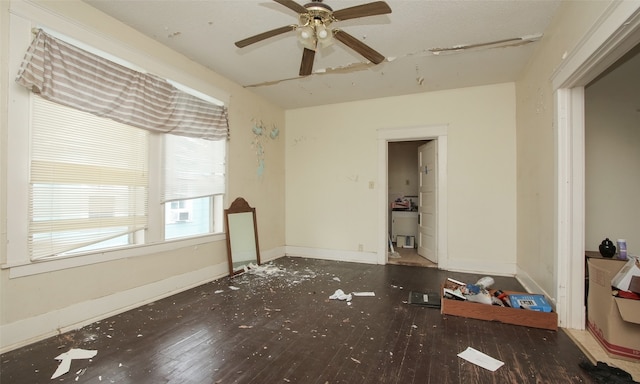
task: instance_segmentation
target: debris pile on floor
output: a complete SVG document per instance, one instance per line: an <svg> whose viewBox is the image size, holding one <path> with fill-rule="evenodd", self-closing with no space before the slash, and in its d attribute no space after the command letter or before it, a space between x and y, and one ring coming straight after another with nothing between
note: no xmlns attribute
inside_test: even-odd
<svg viewBox="0 0 640 384"><path fill-rule="evenodd" d="M250 264L244 267L244 272L232 277L233 280L236 285L250 285L257 286L269 284L271 286L276 285L282 288L294 286L306 281L314 279L319 276L316 272L308 268L301 271L296 269L292 271L274 264L270 262L265 264L255 265L257 264Z"/></svg>
<svg viewBox="0 0 640 384"><path fill-rule="evenodd" d="M544 312L552 312L552 308L546 299L542 294L511 293L507 294L500 290L490 289L494 283L494 279L490 277L482 277L476 284L471 284L458 281L454 279L448 278L444 288L444 297L450 299L463 300L485 304Z"/></svg>
<svg viewBox="0 0 640 384"><path fill-rule="evenodd" d="M484 277L474 284L469 284L450 278L446 279L443 284L443 300L441 300L441 314L451 315L505 323L552 330L556 331L558 327L558 317L544 295L524 292L510 291L504 291L492 288L494 282L493 278Z"/></svg>

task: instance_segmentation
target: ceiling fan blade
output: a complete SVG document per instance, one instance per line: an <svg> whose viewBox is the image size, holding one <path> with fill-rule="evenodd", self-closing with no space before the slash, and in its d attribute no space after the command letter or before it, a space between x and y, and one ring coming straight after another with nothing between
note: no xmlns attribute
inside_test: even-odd
<svg viewBox="0 0 640 384"><path fill-rule="evenodd" d="M386 2L382 1L378 1L369 3L351 7L339 10L333 12L333 17L339 21L357 18L377 15L388 14L392 12L391 8L389 6Z"/></svg>
<svg viewBox="0 0 640 384"><path fill-rule="evenodd" d="M302 76L307 76L311 74L313 66L315 54L315 51L307 48L304 48L299 75Z"/></svg>
<svg viewBox="0 0 640 384"><path fill-rule="evenodd" d="M273 0L276 2L300 14L302 13L306 13L307 9L303 6L299 4L292 0Z"/></svg>
<svg viewBox="0 0 640 384"><path fill-rule="evenodd" d="M339 29L335 29L333 32L334 38L338 40L358 53L366 58L373 63L378 64L385 60L385 57L381 54L362 42L351 35Z"/></svg>
<svg viewBox="0 0 640 384"><path fill-rule="evenodd" d="M235 45L240 48L250 45L274 36L295 30L296 25L288 25L290 26L285 26L268 31L258 34L242 40L236 42Z"/></svg>

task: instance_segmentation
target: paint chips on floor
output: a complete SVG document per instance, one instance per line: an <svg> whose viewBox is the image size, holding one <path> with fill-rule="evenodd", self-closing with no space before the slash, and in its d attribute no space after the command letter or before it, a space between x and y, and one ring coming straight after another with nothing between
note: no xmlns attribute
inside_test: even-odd
<svg viewBox="0 0 640 384"><path fill-rule="evenodd" d="M88 359L92 358L97 354L97 350L71 349L69 351L61 354L54 359L60 360L60 364L50 379L54 379L65 374L69 372L71 365L71 361L74 359Z"/></svg>

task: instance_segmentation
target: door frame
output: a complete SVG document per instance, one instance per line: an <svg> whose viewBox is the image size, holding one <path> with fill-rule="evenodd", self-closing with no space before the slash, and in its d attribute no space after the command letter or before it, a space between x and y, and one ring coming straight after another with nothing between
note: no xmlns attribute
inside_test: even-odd
<svg viewBox="0 0 640 384"><path fill-rule="evenodd" d="M611 4L551 77L554 95L554 126L556 127L555 164L555 189L556 193L555 214L555 234L554 245L556 264L557 307L559 326L581 330L585 328L584 282L585 270L584 256L585 246L585 194L584 97L584 87L610 66L629 50L640 42L640 8L637 2L629 1L611 2Z"/></svg>
<svg viewBox="0 0 640 384"><path fill-rule="evenodd" d="M446 269L448 264L447 201L447 146L448 124L432 125L410 127L378 128L378 205L378 231L377 264L384 264L388 263L388 235L389 231L388 224L388 142L410 141L437 140L437 168L438 172L436 198L436 225L437 237L436 244L439 269Z"/></svg>

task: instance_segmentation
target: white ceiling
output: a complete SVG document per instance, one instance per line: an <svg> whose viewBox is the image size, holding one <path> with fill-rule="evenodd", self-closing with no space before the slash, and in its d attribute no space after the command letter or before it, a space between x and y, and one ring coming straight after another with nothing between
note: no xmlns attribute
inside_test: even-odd
<svg viewBox="0 0 640 384"><path fill-rule="evenodd" d="M316 52L313 75L298 77L303 47L297 40L295 32L289 32L243 48L237 48L233 42L282 26L297 24L299 15L288 8L270 0L116 0L84 0L89 4L220 74L261 95L275 104L287 109L406 94L514 81L518 79L527 61L558 7L560 0L385 0L392 10L391 14L366 17L334 23L331 27L343 29L388 58L380 65L372 65L360 55L338 42ZM468 49L433 54L433 49L449 48L494 42L514 38L519 39L504 44L486 45ZM370 2L366 0L324 0L326 4L337 10Z"/></svg>

